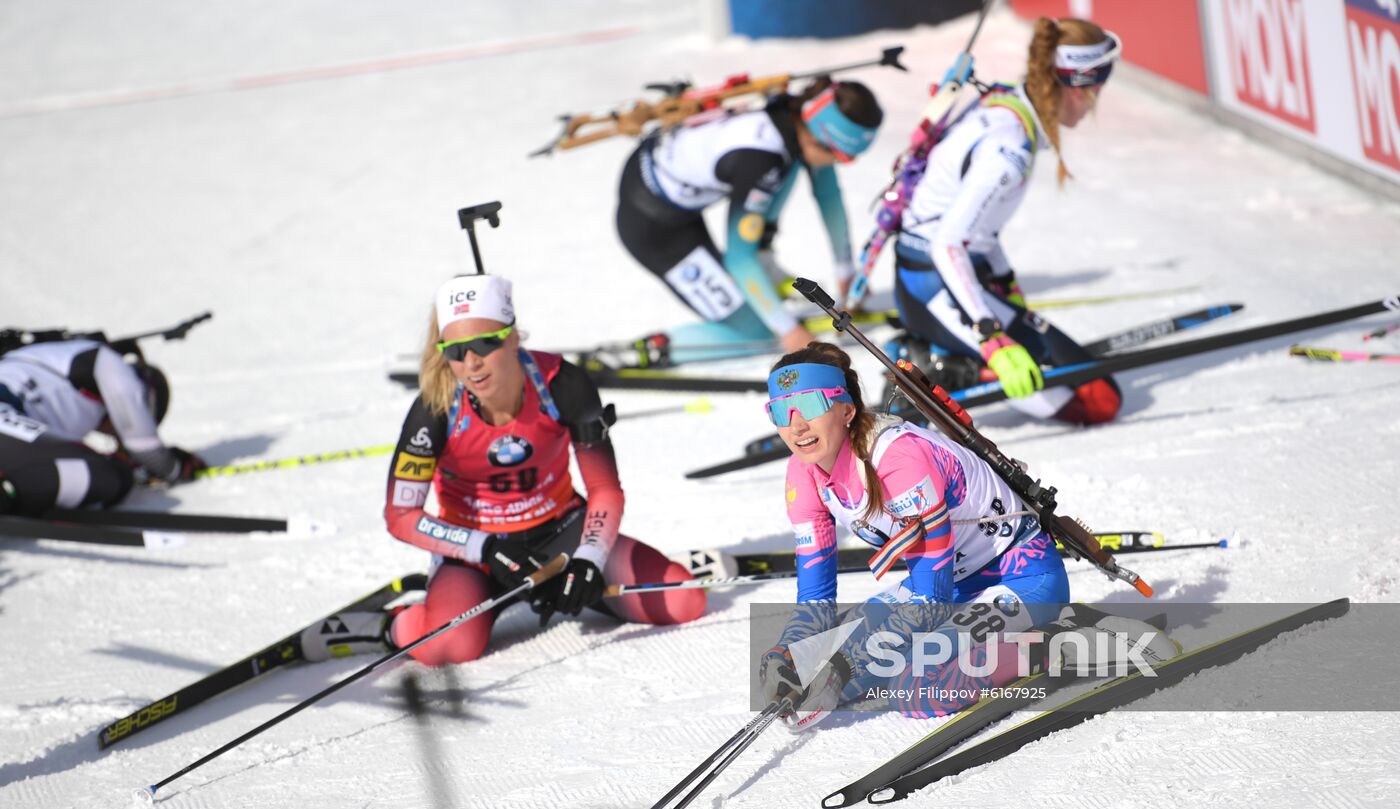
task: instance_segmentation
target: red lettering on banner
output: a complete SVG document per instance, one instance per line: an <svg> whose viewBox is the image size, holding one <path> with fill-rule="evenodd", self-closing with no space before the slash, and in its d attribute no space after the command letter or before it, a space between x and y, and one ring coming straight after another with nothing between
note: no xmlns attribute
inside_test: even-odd
<svg viewBox="0 0 1400 809"><path fill-rule="evenodd" d="M1400 172L1400 115L1396 109L1400 90L1400 22L1370 13L1349 3L1347 7L1347 36L1359 119L1362 150L1367 158Z"/></svg>
<svg viewBox="0 0 1400 809"><path fill-rule="evenodd" d="M1224 0L1228 59L1232 75L1232 87L1239 101L1311 133L1316 131L1307 53L1302 0Z"/></svg>

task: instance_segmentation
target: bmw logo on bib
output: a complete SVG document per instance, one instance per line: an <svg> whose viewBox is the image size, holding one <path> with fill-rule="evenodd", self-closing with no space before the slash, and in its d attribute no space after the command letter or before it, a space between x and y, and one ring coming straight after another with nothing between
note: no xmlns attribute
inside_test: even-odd
<svg viewBox="0 0 1400 809"><path fill-rule="evenodd" d="M512 466L522 463L533 455L533 448L530 443L523 438L511 435L505 435L492 442L488 449L488 460L492 466Z"/></svg>

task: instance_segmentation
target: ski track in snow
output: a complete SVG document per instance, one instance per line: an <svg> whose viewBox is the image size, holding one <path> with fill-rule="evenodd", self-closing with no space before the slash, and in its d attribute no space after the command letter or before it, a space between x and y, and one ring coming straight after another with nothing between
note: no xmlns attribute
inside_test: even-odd
<svg viewBox="0 0 1400 809"><path fill-rule="evenodd" d="M842 171L855 239L864 239L868 205L925 96L970 31L971 22L840 40L706 43L692 7L646 0L504 4L416 3L411 14L374 4L250 2L186 8L144 0L108 10L57 0L11 8L0 36L0 106L133 88L199 86L224 78L634 26L643 33L610 43L563 45L339 79L0 120L1 324L136 332L214 310L186 341L149 346L176 388L164 436L221 464L391 443L412 396L383 377L394 356L418 350L433 288L471 261L454 209L493 198L503 201L502 228L480 232L486 266L512 278L531 345L546 347L630 338L691 316L617 244L612 223L616 178L631 145L617 140L535 161L523 155L555 134L555 115L627 99L645 82L688 76L705 85L742 70L758 75L861 59L901 42L912 73L861 72L885 104L889 126L869 157ZM201 536L172 552L0 539L0 807L126 807L130 788L155 781L369 661L366 657L284 670L98 752L97 729L398 575L426 567L425 555L387 537L381 523L385 457L226 478L132 497L131 508L331 519L340 533L320 540ZM710 614L686 628L619 627L599 617L557 622L541 633L522 610L502 616L485 659L443 673L401 666L352 687L161 790L161 806L433 807L607 807L648 805L748 719L747 604L792 598L790 585L712 593ZM988 435L1060 490L1061 509L1101 529L1151 528L1180 543L1233 537L1229 550L1125 557L1169 601L1393 601L1400 597L1400 540L1390 511L1400 470L1400 376L1394 368L1310 363L1286 356L1287 337L1121 376L1127 403L1120 422L1092 430L1025 422L1001 407L977 414ZM1400 208L1118 79L1095 117L1063 139L1076 182L1057 190L1048 158L1004 242L1029 291L1046 298L1201 285L1180 296L1050 312L1055 322L1082 339L1215 302L1244 301L1247 310L1207 329L1222 332L1395 294ZM1400 805L1400 724L1388 713L1197 713L1129 711L1097 718L924 791L908 805L1084 807L1240 806L1378 807ZM628 504L624 530L669 552L723 544L775 549L788 543L778 464L699 483L680 478L769 432L756 395L718 395L712 413L652 416L619 424L614 433ZM807 807L931 730L933 722L862 715L799 738L774 727L704 793L697 807ZM785 266L825 279L829 261L815 208L799 192L784 220L778 251ZM980 76L1018 77L1029 29L998 9L975 47ZM1264 654L1179 686L1223 691L1269 671ZM1077 564L1070 576L1076 599L1126 601L1137 597ZM1299 335L1297 343L1356 348L1371 319ZM680 396L624 391L608 396L626 414L691 400ZM429 709L420 721L407 713L400 682L415 669ZM759 377L763 361L720 363L724 372ZM846 580L844 600L873 594L875 582Z"/></svg>

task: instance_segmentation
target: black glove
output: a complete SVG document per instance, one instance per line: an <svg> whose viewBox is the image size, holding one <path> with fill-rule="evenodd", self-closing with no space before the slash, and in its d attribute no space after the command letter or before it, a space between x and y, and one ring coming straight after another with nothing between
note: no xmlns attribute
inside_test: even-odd
<svg viewBox="0 0 1400 809"><path fill-rule="evenodd" d="M169 482L173 484L193 481L199 472L208 468L208 463L193 453L177 447L170 447L170 452L177 458L178 465Z"/></svg>
<svg viewBox="0 0 1400 809"><path fill-rule="evenodd" d="M759 670L760 688L766 703L780 702L787 698L794 705L799 704L803 690L789 652L784 648L775 646L763 656Z"/></svg>
<svg viewBox="0 0 1400 809"><path fill-rule="evenodd" d="M527 576L540 569L544 563L531 555L526 544L521 540L491 537L484 542L482 548L482 562L486 564L493 578L508 589L513 589L524 583Z"/></svg>
<svg viewBox="0 0 1400 809"><path fill-rule="evenodd" d="M541 617L541 626L545 625L556 610L571 615L578 615L583 609L600 601L606 586L602 572L594 562L573 557L563 572L536 590L536 595L532 600L532 607Z"/></svg>

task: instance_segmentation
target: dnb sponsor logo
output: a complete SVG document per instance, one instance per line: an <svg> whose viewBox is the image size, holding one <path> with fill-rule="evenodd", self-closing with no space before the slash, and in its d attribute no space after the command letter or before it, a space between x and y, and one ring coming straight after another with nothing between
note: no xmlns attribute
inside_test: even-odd
<svg viewBox="0 0 1400 809"><path fill-rule="evenodd" d="M1230 66L1231 87L1238 101L1310 133L1316 132L1311 76L1306 41L1306 27L1302 0L1223 0L1227 46L1226 54Z"/></svg>
<svg viewBox="0 0 1400 809"><path fill-rule="evenodd" d="M1371 160L1400 172L1400 114L1397 110L1397 101L1400 96L1400 0L1346 0L1346 18L1347 40L1359 119L1362 152Z"/></svg>

